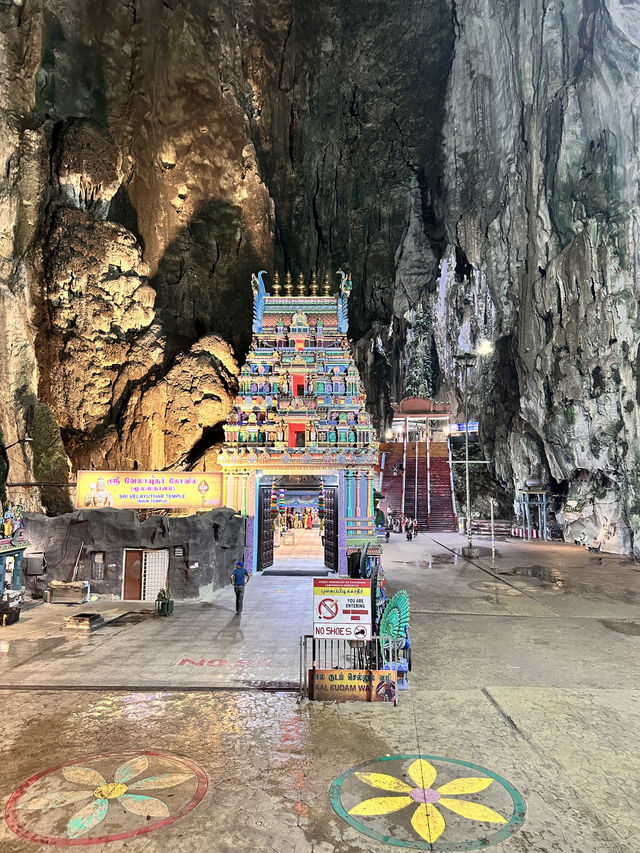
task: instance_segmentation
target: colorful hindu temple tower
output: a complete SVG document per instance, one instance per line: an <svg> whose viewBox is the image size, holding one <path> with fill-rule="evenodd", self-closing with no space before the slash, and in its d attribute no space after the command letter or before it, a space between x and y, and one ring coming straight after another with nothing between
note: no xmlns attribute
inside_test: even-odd
<svg viewBox="0 0 640 853"><path fill-rule="evenodd" d="M294 288L290 272L285 277L284 290L277 272L274 276L271 295L266 291L262 272L252 276L253 302L253 341L239 379L239 392L225 428L225 442L218 458L223 471L223 502L246 516L245 566L256 571L270 568L274 559L274 532L281 522L280 495L304 494L323 520L324 564L328 570L341 573L369 572L379 564L381 547L375 528L374 477L379 446L365 404L364 392L346 337L348 321L347 308L352 279L341 271L338 294L332 294L328 274L321 292L315 274L307 286L301 273Z"/></svg>

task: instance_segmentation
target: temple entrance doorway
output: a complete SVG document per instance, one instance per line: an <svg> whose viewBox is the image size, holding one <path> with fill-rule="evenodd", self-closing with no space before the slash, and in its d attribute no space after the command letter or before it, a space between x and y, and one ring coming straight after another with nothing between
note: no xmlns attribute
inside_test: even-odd
<svg viewBox="0 0 640 853"><path fill-rule="evenodd" d="M259 483L258 567L264 574L325 576L338 569L337 484L325 484L319 476L297 476L277 477Z"/></svg>

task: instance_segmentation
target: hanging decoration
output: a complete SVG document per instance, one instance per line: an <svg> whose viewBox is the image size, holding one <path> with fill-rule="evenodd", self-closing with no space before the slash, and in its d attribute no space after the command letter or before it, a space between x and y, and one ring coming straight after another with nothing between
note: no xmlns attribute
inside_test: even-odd
<svg viewBox="0 0 640 853"><path fill-rule="evenodd" d="M278 515L278 509L276 488L275 481L272 484L271 498L270 503L270 514L273 521L275 522L275 520Z"/></svg>

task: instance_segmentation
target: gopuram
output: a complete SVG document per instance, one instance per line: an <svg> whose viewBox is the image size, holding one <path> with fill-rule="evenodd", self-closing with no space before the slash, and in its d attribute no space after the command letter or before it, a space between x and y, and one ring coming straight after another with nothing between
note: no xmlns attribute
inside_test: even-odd
<svg viewBox="0 0 640 853"><path fill-rule="evenodd" d="M262 272L252 276L253 302L253 341L239 380L239 392L225 428L225 441L218 459L223 471L223 503L246 516L245 566L259 572L274 563L274 541L287 526L286 508L300 506L320 523L325 568L333 573L368 576L380 565L381 544L375 528L374 483L378 444L365 404L363 388L346 337L348 321L347 308L352 278L340 271L339 293L332 295L328 274L325 278L322 295L314 273L308 288L301 273L294 288L290 272L285 276L284 291L277 272L274 276L271 295L266 291Z"/></svg>

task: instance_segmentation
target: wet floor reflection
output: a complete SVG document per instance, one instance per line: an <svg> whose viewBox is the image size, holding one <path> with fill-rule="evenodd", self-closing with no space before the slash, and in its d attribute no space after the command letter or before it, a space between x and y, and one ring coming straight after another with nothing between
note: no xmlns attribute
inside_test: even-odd
<svg viewBox="0 0 640 853"><path fill-rule="evenodd" d="M112 621L106 623L104 627L111 628L117 628L140 623L154 617L155 615L153 611L133 611L122 614Z"/></svg>
<svg viewBox="0 0 640 853"><path fill-rule="evenodd" d="M631 621L613 620L600 620L602 625L606 628L616 633L631 636L640 636L640 623Z"/></svg>
<svg viewBox="0 0 640 853"><path fill-rule="evenodd" d="M557 589L565 589L565 579L557 569L539 564L533 564L533 565L502 570L496 573L503 576L511 576L533 578L538 580L542 586L551 586Z"/></svg>
<svg viewBox="0 0 640 853"><path fill-rule="evenodd" d="M0 667L15 668L37 657L55 652L57 658L65 653L63 646L67 643L69 638L61 636L43 638L19 638L0 641Z"/></svg>
<svg viewBox="0 0 640 853"><path fill-rule="evenodd" d="M422 569L443 568L453 565L458 565L460 559L457 553L448 553L444 554L434 554L436 555L427 554L422 560L416 560L388 561L384 564L402 566L406 568L418 568Z"/></svg>
<svg viewBox="0 0 640 853"><path fill-rule="evenodd" d="M435 568L445 567L451 565L457 565L459 561L458 554L444 554L428 555L427 559L420 564L422 567Z"/></svg>
<svg viewBox="0 0 640 853"><path fill-rule="evenodd" d="M520 590L500 581L478 581L468 584L469 588L488 594L483 597L493 603L499 603L499 596L518 596L522 594Z"/></svg>

